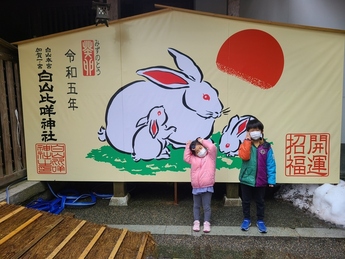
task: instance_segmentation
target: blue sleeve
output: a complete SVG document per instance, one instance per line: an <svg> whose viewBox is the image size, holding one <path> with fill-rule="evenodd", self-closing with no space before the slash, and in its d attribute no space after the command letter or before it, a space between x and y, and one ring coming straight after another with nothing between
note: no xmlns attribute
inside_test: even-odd
<svg viewBox="0 0 345 259"><path fill-rule="evenodd" d="M274 156L272 148L270 149L269 149L267 157L267 172L268 184L271 185L275 185L276 183L276 165Z"/></svg>

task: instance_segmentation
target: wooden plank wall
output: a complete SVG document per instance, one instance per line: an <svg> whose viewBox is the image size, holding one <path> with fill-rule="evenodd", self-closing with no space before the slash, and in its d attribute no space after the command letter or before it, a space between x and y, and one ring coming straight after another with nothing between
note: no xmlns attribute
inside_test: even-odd
<svg viewBox="0 0 345 259"><path fill-rule="evenodd" d="M16 47L0 39L0 187L8 184L16 180L26 176L25 148L24 143L23 120L19 73L18 51Z"/></svg>

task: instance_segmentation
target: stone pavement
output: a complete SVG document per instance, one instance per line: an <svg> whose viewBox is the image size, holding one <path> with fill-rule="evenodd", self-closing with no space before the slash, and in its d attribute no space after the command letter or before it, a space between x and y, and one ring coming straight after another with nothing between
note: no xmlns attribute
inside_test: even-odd
<svg viewBox="0 0 345 259"><path fill-rule="evenodd" d="M345 238L345 229L329 228L296 228L296 229L280 227L270 227L268 233L264 234L258 232L255 226L253 226L247 231L243 231L237 226L212 226L212 231L209 233L202 233L202 227L200 232L194 232L191 226L187 226L149 225L122 225L110 224L109 227L117 228L121 229L125 228L131 231L138 232L144 232L148 231L153 234L160 235L188 235L197 237L202 235L213 236L237 236L252 237L256 236L285 237L293 237L322 238Z"/></svg>

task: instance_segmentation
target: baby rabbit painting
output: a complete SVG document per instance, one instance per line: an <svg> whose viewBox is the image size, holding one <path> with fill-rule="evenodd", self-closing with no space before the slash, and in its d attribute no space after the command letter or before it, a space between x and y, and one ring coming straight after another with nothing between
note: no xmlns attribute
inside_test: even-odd
<svg viewBox="0 0 345 259"><path fill-rule="evenodd" d="M153 158L160 159L168 159L170 156L170 152L168 148L167 149L168 138L176 129L176 127L169 127L165 124L168 120L168 117L163 106L156 106L149 111L148 115L140 119L137 124L138 129L133 138L133 151L132 156L134 161L145 160L149 160Z"/></svg>
<svg viewBox="0 0 345 259"><path fill-rule="evenodd" d="M222 132L220 140L219 147L220 152L226 154L226 155L231 157L236 156L238 156L238 152L240 144L242 143L246 135L246 126L249 120L251 120L255 119L255 117L251 115L244 115L242 116L236 115L232 117L231 117L227 126L225 126Z"/></svg>

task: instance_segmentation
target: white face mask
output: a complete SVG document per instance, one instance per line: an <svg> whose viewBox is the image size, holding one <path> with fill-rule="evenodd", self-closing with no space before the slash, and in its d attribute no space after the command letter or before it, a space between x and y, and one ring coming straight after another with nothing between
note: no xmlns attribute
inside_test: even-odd
<svg viewBox="0 0 345 259"><path fill-rule="evenodd" d="M202 158L206 156L207 152L207 150L203 147L197 154L198 157Z"/></svg>
<svg viewBox="0 0 345 259"><path fill-rule="evenodd" d="M249 133L251 134L250 135L253 140L257 140L261 138L262 138L262 133L259 131L253 131Z"/></svg>

